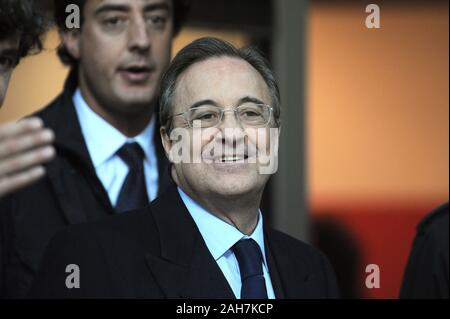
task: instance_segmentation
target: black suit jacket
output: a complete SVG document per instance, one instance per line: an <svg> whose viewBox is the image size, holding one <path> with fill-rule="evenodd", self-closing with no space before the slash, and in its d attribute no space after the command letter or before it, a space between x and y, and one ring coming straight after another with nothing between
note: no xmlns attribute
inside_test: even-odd
<svg viewBox="0 0 450 319"><path fill-rule="evenodd" d="M175 186L171 186L168 190L147 207L127 214L112 217L100 222L74 226L59 234L53 238L46 253L42 267L35 281L32 297L49 298L222 298L234 298L233 292L223 274L208 249L195 223L178 194ZM328 261L319 251L308 245L284 234L266 227L265 234L269 270L275 293L277 298L332 298L338 296L334 273ZM66 284L66 267L70 264L78 265L80 272L80 288L67 289Z"/></svg>
<svg viewBox="0 0 450 319"><path fill-rule="evenodd" d="M77 85L75 73L71 73L66 83L62 94L36 115L43 119L45 125L55 132L55 146L57 153L56 159L45 165L47 173L46 177L36 183L13 194L0 201L0 296L13 298L26 296L30 288L48 242L54 234L69 225L96 220L115 213L107 194L96 174L88 152L72 100L73 93ZM169 185L168 162L164 154L158 132L154 135L158 159L159 183L159 192Z"/></svg>
<svg viewBox="0 0 450 319"><path fill-rule="evenodd" d="M400 298L411 299L436 298L449 299L449 204L446 203L433 211L422 220L417 227L417 231L404 275L402 287L400 293Z"/></svg>

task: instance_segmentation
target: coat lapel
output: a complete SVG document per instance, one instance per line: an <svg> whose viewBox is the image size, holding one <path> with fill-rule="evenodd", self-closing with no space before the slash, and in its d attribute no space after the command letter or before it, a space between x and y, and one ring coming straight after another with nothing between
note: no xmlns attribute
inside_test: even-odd
<svg viewBox="0 0 450 319"><path fill-rule="evenodd" d="M77 184L74 179L77 177L74 171L65 169L59 165L55 164L56 165L50 165L47 169L47 175L50 181L53 190L56 195L59 205L66 219L69 224L76 224L84 222L88 220L81 206L82 201L79 200L79 191L76 186Z"/></svg>
<svg viewBox="0 0 450 319"><path fill-rule="evenodd" d="M275 261L269 245L267 239L265 241L265 247L267 260L269 271L269 273L276 298L279 299L284 299L285 295L278 268Z"/></svg>
<svg viewBox="0 0 450 319"><path fill-rule="evenodd" d="M314 283L315 275L307 269L305 262L298 257L295 252L289 251L289 247L285 246L279 236L276 232L266 227L265 231L266 241L269 253L269 269L277 298L300 299L310 297L310 284Z"/></svg>
<svg viewBox="0 0 450 319"><path fill-rule="evenodd" d="M150 253L146 253L146 260L150 270L159 286L168 298L190 298L197 299L201 298L228 299L235 297L225 277L204 243L200 233L178 194L176 187L172 185L159 199L152 203L152 211L159 231L161 243L161 255L157 256Z"/></svg>

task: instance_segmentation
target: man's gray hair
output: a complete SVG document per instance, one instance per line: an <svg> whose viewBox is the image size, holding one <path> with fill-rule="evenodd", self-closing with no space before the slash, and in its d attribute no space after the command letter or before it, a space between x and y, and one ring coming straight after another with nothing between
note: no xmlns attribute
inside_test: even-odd
<svg viewBox="0 0 450 319"><path fill-rule="evenodd" d="M170 117L173 113L173 101L178 79L181 74L187 69L194 64L211 58L224 56L241 59L247 62L261 75L268 87L271 98L271 105L274 110L274 121L276 126L280 127L280 94L278 86L273 73L267 61L256 49L251 47L238 49L231 44L223 40L216 38L206 37L197 40L185 47L176 55L162 79L160 91L159 112L160 110L160 123L169 132L172 127Z"/></svg>

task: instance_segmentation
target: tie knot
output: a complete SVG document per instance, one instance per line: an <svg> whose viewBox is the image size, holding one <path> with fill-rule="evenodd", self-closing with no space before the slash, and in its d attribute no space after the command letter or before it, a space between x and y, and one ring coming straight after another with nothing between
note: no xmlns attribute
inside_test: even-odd
<svg viewBox="0 0 450 319"><path fill-rule="evenodd" d="M122 146L117 153L120 158L126 163L130 170L139 168L143 165L142 161L144 157L144 152L140 145L136 142L132 143L127 143Z"/></svg>
<svg viewBox="0 0 450 319"><path fill-rule="evenodd" d="M258 244L252 239L244 239L246 240L241 240L235 244L232 248L238 262L241 274L242 282L249 277L256 276L262 276L263 274L262 265L263 259L261 250Z"/></svg>

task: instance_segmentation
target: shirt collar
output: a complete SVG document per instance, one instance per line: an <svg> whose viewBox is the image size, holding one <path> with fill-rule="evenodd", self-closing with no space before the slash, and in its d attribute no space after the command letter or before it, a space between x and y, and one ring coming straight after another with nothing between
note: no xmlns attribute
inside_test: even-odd
<svg viewBox="0 0 450 319"><path fill-rule="evenodd" d="M155 158L154 153L154 145L153 140L155 128L155 117L153 117L145 129L137 136L133 138L128 138L101 117L90 108L84 99L79 88L77 88L73 96L73 101L80 124L82 132L85 137L86 144L94 166L96 168L101 165L115 155L118 150L127 142L137 142L142 148L147 159L151 161Z"/></svg>
<svg viewBox="0 0 450 319"><path fill-rule="evenodd" d="M220 258L236 244L239 240L251 238L257 242L262 252L264 264L267 266L264 243L263 220L261 212L259 211L257 226L252 234L248 236L239 231L237 228L227 223L213 214L207 211L185 193L178 187L179 194L197 226L209 250L216 261Z"/></svg>

